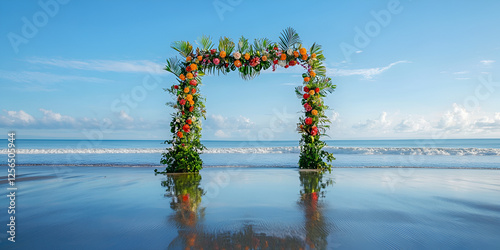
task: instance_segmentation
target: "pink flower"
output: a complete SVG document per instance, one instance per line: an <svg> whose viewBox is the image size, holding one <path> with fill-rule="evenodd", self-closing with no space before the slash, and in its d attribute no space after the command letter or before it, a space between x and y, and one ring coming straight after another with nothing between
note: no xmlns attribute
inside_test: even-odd
<svg viewBox="0 0 500 250"><path fill-rule="evenodd" d="M241 53L237 52L233 53L234 60L235 59L237 60L241 58Z"/></svg>
<svg viewBox="0 0 500 250"><path fill-rule="evenodd" d="M220 61L218 58L214 58L216 59L213 59L214 64L217 65L221 62Z"/></svg>
<svg viewBox="0 0 500 250"><path fill-rule="evenodd" d="M252 58L250 61L250 66L253 67L257 66L260 62L260 58L258 57L254 57L256 58Z"/></svg>
<svg viewBox="0 0 500 250"><path fill-rule="evenodd" d="M305 106L304 107L306 110L308 112L312 110L312 107L307 103L303 105Z"/></svg>
<svg viewBox="0 0 500 250"><path fill-rule="evenodd" d="M179 101L180 105L185 105L186 101L185 99L182 99Z"/></svg>

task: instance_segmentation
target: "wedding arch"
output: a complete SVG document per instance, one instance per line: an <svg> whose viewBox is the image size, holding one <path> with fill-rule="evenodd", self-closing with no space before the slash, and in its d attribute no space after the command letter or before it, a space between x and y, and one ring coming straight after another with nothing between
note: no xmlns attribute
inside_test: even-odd
<svg viewBox="0 0 500 250"><path fill-rule="evenodd" d="M323 64L324 58L321 46L315 43L309 48L304 47L297 32L292 28L286 28L281 34L277 43L272 42L268 38L255 39L253 44L242 36L236 44L228 37L220 38L217 48L208 36L203 36L198 40L199 47L194 49L191 43L184 41L179 41L172 43L171 47L182 55L182 60L175 57L167 59L165 70L177 76L177 83L165 90L174 96L175 101L166 103L175 110L172 116L171 126L172 139L164 142L170 146L163 155L161 163L167 165L164 172L197 172L202 169L202 160L200 155L205 148L201 142L201 118L206 119L205 112L204 98L199 91L203 76L212 73L219 73L226 74L236 70L244 80L249 80L259 75L262 70L266 70L270 68L274 71L278 67L303 67L305 71L303 75L303 86L296 87L295 92L301 100L304 116L300 117L296 128L302 136L299 144L301 151L298 164L300 169L308 169L331 170L331 162L335 159L332 154L322 149L327 144L319 139L325 135L330 122L324 111L328 109L323 100L327 93L332 93L336 87L326 75L326 69Z"/></svg>

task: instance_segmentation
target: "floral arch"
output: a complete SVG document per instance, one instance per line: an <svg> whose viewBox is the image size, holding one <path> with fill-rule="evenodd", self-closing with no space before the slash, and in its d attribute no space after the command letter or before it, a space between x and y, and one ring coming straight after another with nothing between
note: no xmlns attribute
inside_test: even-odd
<svg viewBox="0 0 500 250"><path fill-rule="evenodd" d="M164 142L171 145L163 155L161 163L167 165L164 172L197 172L202 169L202 160L200 155L205 148L201 142L201 118L205 118L205 110L204 99L199 91L202 78L205 74L216 73L226 74L233 71L238 71L241 77L247 81L259 75L261 71L270 68L274 71L277 67L303 67L305 71L303 78L303 87L298 87L294 90L304 107L304 116L300 118L297 128L301 134L299 168L308 169L331 170L331 161L335 159L332 154L322 149L327 144L319 139L325 135L330 122L325 114L328 107L324 104L323 99L329 93L333 92L335 88L330 78L326 77L326 69L323 64L324 58L321 46L315 43L308 49L302 45L299 36L293 28L287 28L281 33L278 44L266 38L254 40L253 44L242 36L236 44L228 37L220 38L218 47L214 48L214 44L209 37L203 36L198 42L201 46L195 49L188 41L177 41L170 46L182 55L182 61L176 57L167 59L166 70L177 77L177 83L165 90L174 96L175 101L166 103L176 111L172 114L171 129L172 139Z"/></svg>

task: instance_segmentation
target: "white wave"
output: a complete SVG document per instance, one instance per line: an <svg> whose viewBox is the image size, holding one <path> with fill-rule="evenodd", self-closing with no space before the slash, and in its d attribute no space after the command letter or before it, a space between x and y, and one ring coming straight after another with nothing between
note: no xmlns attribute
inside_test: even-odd
<svg viewBox="0 0 500 250"><path fill-rule="evenodd" d="M326 150L335 154L350 154L373 155L441 155L464 156L471 155L484 156L488 155L495 156L500 156L500 149L496 148L415 148L393 147L389 148L377 147L325 147ZM155 153L161 153L166 151L160 148L105 148L83 149L72 149L67 148L63 149L17 149L17 154L132 154ZM245 147L240 148L210 148L204 151L204 153L211 154L225 154L229 153L252 154L283 154L292 153L296 154L300 153L300 147L255 147L251 148ZM8 154L7 149L1 149L0 154Z"/></svg>

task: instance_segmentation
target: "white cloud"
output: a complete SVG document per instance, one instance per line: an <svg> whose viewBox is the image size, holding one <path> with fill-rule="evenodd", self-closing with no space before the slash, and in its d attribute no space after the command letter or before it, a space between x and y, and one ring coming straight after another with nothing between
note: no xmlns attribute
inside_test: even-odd
<svg viewBox="0 0 500 250"><path fill-rule="evenodd" d="M458 77L454 79L459 80L468 80L472 78L464 77Z"/></svg>
<svg viewBox="0 0 500 250"><path fill-rule="evenodd" d="M470 72L468 71L457 71L459 72L454 72L451 74L460 75L467 74Z"/></svg>
<svg viewBox="0 0 500 250"><path fill-rule="evenodd" d="M0 124L2 124L6 126L6 127L11 126L18 125L23 127L34 123L35 121L34 117L22 110L18 111L7 111L3 111L6 112L7 116L0 116Z"/></svg>
<svg viewBox="0 0 500 250"><path fill-rule="evenodd" d="M495 60L481 60L480 63L481 63L485 66L489 66L494 63L495 63Z"/></svg>
<svg viewBox="0 0 500 250"><path fill-rule="evenodd" d="M165 66L148 60L80 60L58 59L34 58L26 60L30 63L35 64L40 64L72 69L89 70L99 71L120 72L143 73L166 73L163 69Z"/></svg>
<svg viewBox="0 0 500 250"><path fill-rule="evenodd" d="M128 115L125 111L121 110L120 113L119 117L120 119L125 121L132 122L134 121L134 119Z"/></svg>
<svg viewBox="0 0 500 250"><path fill-rule="evenodd" d="M238 136L247 135L250 133L251 129L255 127L255 123L254 123L248 118L242 116L236 117L225 117L221 115L210 115L204 124L208 130L213 130L216 137L225 138L231 137L237 134Z"/></svg>
<svg viewBox="0 0 500 250"><path fill-rule="evenodd" d="M362 50L358 50L354 52L357 53L359 53L357 54L364 52Z"/></svg>
<svg viewBox="0 0 500 250"><path fill-rule="evenodd" d="M163 128L167 121L145 122L141 119L137 121L123 111L116 115L113 119L107 118L100 119L83 117L75 117L40 108L39 110L42 116L35 117L22 110L18 111L8 111L4 110L4 114L0 116L0 127L9 128L51 129L75 129L79 130L84 129L95 129L102 130L103 128L115 130L123 129L146 130L159 128Z"/></svg>
<svg viewBox="0 0 500 250"><path fill-rule="evenodd" d="M103 83L112 82L109 80L92 77L86 77L70 75L60 75L41 72L30 71L26 71L12 72L0 70L0 78L16 82L25 83L39 83L43 84L48 83L71 82L86 82Z"/></svg>
<svg viewBox="0 0 500 250"><path fill-rule="evenodd" d="M387 112L382 112L382 114L376 119L368 119L364 122L361 122L353 126L353 128L363 130L369 129L367 130L382 129L386 129L390 126L392 122L391 121L387 119Z"/></svg>
<svg viewBox="0 0 500 250"><path fill-rule="evenodd" d="M425 119L421 118L416 119L412 117L407 117L409 118L404 119L398 124L394 127L394 130L398 132L423 132L431 130L432 128L431 124L427 121Z"/></svg>
<svg viewBox="0 0 500 250"><path fill-rule="evenodd" d="M362 76L366 79L372 79L374 76L379 75L388 70L394 66L398 64L405 63L410 63L409 61L401 60L403 61L399 61L389 64L388 66L382 67L371 68L361 69L327 69L328 74L335 76L351 76L358 75Z"/></svg>

